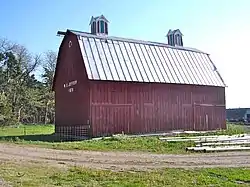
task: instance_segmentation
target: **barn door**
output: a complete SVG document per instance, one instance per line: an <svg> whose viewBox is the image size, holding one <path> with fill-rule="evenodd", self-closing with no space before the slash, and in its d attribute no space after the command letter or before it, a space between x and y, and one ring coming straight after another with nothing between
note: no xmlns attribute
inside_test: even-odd
<svg viewBox="0 0 250 187"><path fill-rule="evenodd" d="M209 121L210 123L211 114L209 112L209 107L200 105L194 105L194 130L200 131L204 131L209 129Z"/></svg>
<svg viewBox="0 0 250 187"><path fill-rule="evenodd" d="M223 105L202 104L201 104L194 104L194 130L201 131L213 130L220 129L225 127L225 106Z"/></svg>

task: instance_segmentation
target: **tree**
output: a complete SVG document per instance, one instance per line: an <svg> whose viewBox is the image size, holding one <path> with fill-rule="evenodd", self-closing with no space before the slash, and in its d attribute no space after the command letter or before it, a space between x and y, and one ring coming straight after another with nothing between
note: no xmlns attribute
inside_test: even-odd
<svg viewBox="0 0 250 187"><path fill-rule="evenodd" d="M34 78L32 74L41 63L41 59L39 55L32 55L25 47L20 45L14 44L2 38L0 41L0 92L5 101L7 100L8 105L11 109L11 118L20 122L22 115L21 117L22 112L29 103L29 99L26 97L30 96L31 90L35 86L33 85L38 83ZM4 113L3 108L0 112L3 116Z"/></svg>
<svg viewBox="0 0 250 187"><path fill-rule="evenodd" d="M42 76L44 79L45 85L48 87L52 88L53 80L56 66L57 58L57 53L52 51L47 51L45 54L45 56L43 64L44 74Z"/></svg>
<svg viewBox="0 0 250 187"><path fill-rule="evenodd" d="M0 126L11 125L16 123L16 121L12 119L11 107L10 106L7 99L6 95L2 93L0 93Z"/></svg>
<svg viewBox="0 0 250 187"><path fill-rule="evenodd" d="M50 122L55 120L54 119L55 111L54 110L55 105L54 94L52 91L52 88L55 70L57 59L57 53L52 51L47 51L45 54L45 55L43 63L43 68L44 72L42 76L45 87L44 91L45 91L44 95L45 113L44 123L46 124L48 119L48 116L50 116ZM51 119L52 117L53 119Z"/></svg>
<svg viewBox="0 0 250 187"><path fill-rule="evenodd" d="M52 51L47 51L43 56L30 53L28 49L21 45L12 42L6 39L0 39L0 125L7 125L14 124L18 122L27 123L50 123L54 122L55 111L54 109L55 103L54 98L54 94L52 91L52 87L57 57L57 53ZM36 79L35 72L42 64L43 71L41 75L42 80L40 81Z"/></svg>

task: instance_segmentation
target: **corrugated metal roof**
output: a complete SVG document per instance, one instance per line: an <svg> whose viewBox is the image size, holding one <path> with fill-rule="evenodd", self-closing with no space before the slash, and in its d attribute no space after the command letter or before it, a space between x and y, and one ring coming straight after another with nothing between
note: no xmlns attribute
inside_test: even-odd
<svg viewBox="0 0 250 187"><path fill-rule="evenodd" d="M215 66L212 62L208 54L195 49L183 47L175 47L160 43L114 37L106 36L98 36L83 32L71 31L78 36L79 42L89 79L96 80L132 81L141 82L151 82L168 83L187 84L220 86L225 87L225 85Z"/></svg>

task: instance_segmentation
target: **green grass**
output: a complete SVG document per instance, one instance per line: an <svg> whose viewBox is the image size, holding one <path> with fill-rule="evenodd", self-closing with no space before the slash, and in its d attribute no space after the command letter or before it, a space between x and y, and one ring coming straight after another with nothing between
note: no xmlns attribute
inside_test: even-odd
<svg viewBox="0 0 250 187"><path fill-rule="evenodd" d="M229 187L240 186L250 186L250 168L224 168L202 169L191 169L187 170L183 169L166 169L151 171L123 171L123 172L104 170L97 170L77 167L67 168L61 168L38 164L38 163L21 164L7 163L0 163L0 177L15 187L23 186L28 187L50 187L54 186L71 187L98 187L102 186L111 187L152 187L150 186L159 187L166 186L177 187L186 186L184 187L203 186L225 186Z"/></svg>
<svg viewBox="0 0 250 187"><path fill-rule="evenodd" d="M239 134L250 133L250 126L238 125L228 123L227 125L227 129L223 130L218 130L213 132L209 132L200 134L195 133L197 134L180 134L176 136L187 136L185 137L194 136L198 136L196 135L200 136L213 135L230 135Z"/></svg>
<svg viewBox="0 0 250 187"><path fill-rule="evenodd" d="M84 150L107 151L137 151L159 153L186 153L185 148L189 146L194 146L194 142L167 142L161 141L156 137L145 137L129 138L125 136L115 137L108 139L94 140L90 140L70 142L55 142L54 137L50 135L54 130L54 126L50 125L43 126L41 125L34 125L32 126L22 126L18 128L11 128L7 127L3 129L0 133L0 141L21 144L33 145L38 146L51 148L55 149L72 150ZM227 130L215 132L216 133L207 133L210 134L237 134L246 132L243 126L231 125L230 123ZM23 137L24 131L24 127L26 128L26 135ZM190 136L189 134L185 136Z"/></svg>
<svg viewBox="0 0 250 187"><path fill-rule="evenodd" d="M20 125L16 127L1 127L0 130L0 136L15 136L34 135L46 135L50 134L54 132L54 125ZM242 125L227 124L227 129L225 130L219 130L216 132L209 132L202 135L219 135L228 134L228 135L244 133L247 131L250 132L250 126L249 128L245 127ZM198 134L181 134L178 136L193 136Z"/></svg>
<svg viewBox="0 0 250 187"><path fill-rule="evenodd" d="M16 127L1 127L0 130L0 136L18 136L31 135L35 135L50 134L54 132L54 125L20 125Z"/></svg>
<svg viewBox="0 0 250 187"><path fill-rule="evenodd" d="M134 151L160 153L186 153L185 148L188 146L192 146L195 144L192 142L172 142L170 143L161 141L155 137L146 137L144 138L118 138L99 140L90 140L71 142L55 142L29 141L24 141L20 140L12 142L14 143L19 144L24 144L33 145L50 148L56 149L67 150L82 150L105 151Z"/></svg>

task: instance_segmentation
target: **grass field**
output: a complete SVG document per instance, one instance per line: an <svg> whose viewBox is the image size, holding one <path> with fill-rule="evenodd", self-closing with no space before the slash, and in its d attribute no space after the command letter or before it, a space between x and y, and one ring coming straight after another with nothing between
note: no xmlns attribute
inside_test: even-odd
<svg viewBox="0 0 250 187"><path fill-rule="evenodd" d="M34 163L25 164L9 163L0 163L0 176L15 187L23 186L28 187L50 187L54 186L73 187L97 187L101 186L114 187L142 187L146 186L151 187L151 186L158 187L167 186L176 187L183 186L187 187L200 186L225 186L229 187L240 186L250 186L250 169L245 168L203 169L191 169L187 170L183 169L168 169L142 172L132 171L120 172L116 172L105 170L98 170L76 167L68 168L64 167L60 168Z"/></svg>
<svg viewBox="0 0 250 187"><path fill-rule="evenodd" d="M21 162L5 161L0 161L0 184L2 179L15 187L23 186L28 187L53 187L57 186L68 187L97 187L101 186L110 187L156 187L167 186L176 187L183 186L187 187L200 186L224 186L231 187L238 186L243 187L250 186L250 168L226 168L194 169L175 169L171 168L148 171L120 171L100 170L78 167L72 167L63 164L60 166L49 165L38 161ZM7 143L25 144L31 146L38 146L56 149L70 149L108 151L139 151L159 153L185 153L185 147L193 144L193 142L183 142L169 143L160 141L157 137L148 137L126 138L126 136L116 137L108 139L79 141L73 142L53 142L53 138L50 134L54 132L54 125L21 125L19 128L7 127L0 129L0 141ZM244 127L229 124L227 130L214 133L212 134L235 134L249 132Z"/></svg>
<svg viewBox="0 0 250 187"><path fill-rule="evenodd" d="M0 128L0 135L1 137L6 136L20 136L31 135L35 135L50 134L54 132L54 125L20 125L17 127L6 127Z"/></svg>
<svg viewBox="0 0 250 187"><path fill-rule="evenodd" d="M71 149L85 150L108 151L115 151L113 150L122 151L138 151L160 153L186 153L185 148L188 146L192 146L195 144L192 142L165 142L161 141L156 137L147 137L127 138L124 136L118 137L120 138L115 137L108 139L94 140L90 140L70 142L54 142L53 138L50 134L54 132L54 125L23 125L18 128L7 127L0 129L0 141L5 141L12 143L33 145L51 148L56 149L66 149L73 150ZM234 134L243 133L247 131L241 126L233 125L229 124L228 129L223 131L219 131L215 133L208 133L211 134Z"/></svg>

